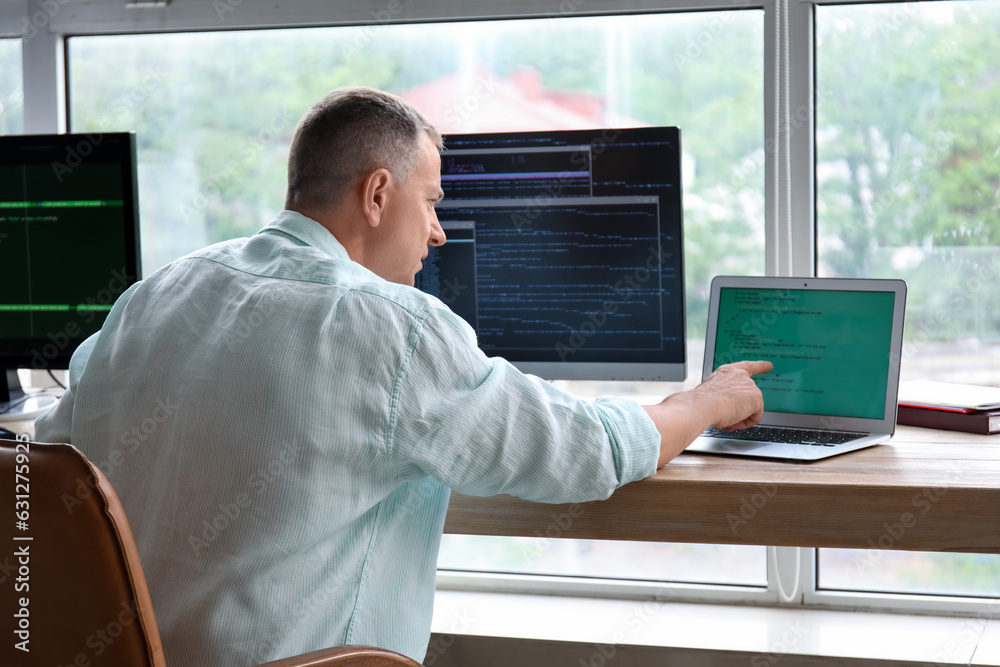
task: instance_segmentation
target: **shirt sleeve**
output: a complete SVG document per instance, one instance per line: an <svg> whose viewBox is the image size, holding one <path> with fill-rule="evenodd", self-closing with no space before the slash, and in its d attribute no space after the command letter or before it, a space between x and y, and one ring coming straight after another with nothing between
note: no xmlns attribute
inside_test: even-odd
<svg viewBox="0 0 1000 667"><path fill-rule="evenodd" d="M39 442L62 443L71 443L72 435L74 400L74 394L98 336L98 331L86 339L73 353L69 366L69 386L55 406L50 410L36 418L34 439Z"/></svg>
<svg viewBox="0 0 1000 667"><path fill-rule="evenodd" d="M69 386L55 406L35 419L35 441L42 442L72 444L73 420L75 405L75 395L84 371L100 335L101 331L97 331L82 342L73 353L69 365ZM120 311L128 302L135 290L141 285L141 281L133 284L117 299L105 323L106 325L119 315Z"/></svg>
<svg viewBox="0 0 1000 667"><path fill-rule="evenodd" d="M635 402L617 399L583 400L560 391L537 377L525 375L501 358L488 358L478 349L472 328L442 305L433 306L412 332L407 356L394 388L386 449L410 474L429 474L461 493L480 496L508 494L539 502L581 502L606 498L619 486L655 474L660 437L651 419Z"/></svg>

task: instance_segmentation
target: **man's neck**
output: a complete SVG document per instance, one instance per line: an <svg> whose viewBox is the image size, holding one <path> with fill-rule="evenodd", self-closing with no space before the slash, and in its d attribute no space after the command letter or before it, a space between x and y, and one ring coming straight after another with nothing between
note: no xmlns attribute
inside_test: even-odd
<svg viewBox="0 0 1000 667"><path fill-rule="evenodd" d="M362 235L346 216L340 213L334 213L299 207L286 206L286 209L304 216L316 222L326 229L343 246L351 260L363 266L367 266L364 261L364 250L365 244Z"/></svg>

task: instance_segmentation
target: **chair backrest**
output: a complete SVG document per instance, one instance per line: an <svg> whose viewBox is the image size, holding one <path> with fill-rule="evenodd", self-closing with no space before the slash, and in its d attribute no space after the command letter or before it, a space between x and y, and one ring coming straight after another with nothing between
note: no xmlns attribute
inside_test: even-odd
<svg viewBox="0 0 1000 667"><path fill-rule="evenodd" d="M421 667L420 663L398 653L383 649L365 646L341 646L313 652L262 664L256 667Z"/></svg>
<svg viewBox="0 0 1000 667"><path fill-rule="evenodd" d="M71 445L30 443L0 440L0 615L7 629L13 623L14 634L0 643L0 665L123 667L165 667L163 654L149 593L134 540L118 497L103 474Z"/></svg>

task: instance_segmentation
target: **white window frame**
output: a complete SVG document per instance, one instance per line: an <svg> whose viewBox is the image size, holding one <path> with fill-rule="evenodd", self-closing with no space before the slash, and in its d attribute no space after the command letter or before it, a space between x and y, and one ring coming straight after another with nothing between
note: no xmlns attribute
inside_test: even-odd
<svg viewBox="0 0 1000 667"><path fill-rule="evenodd" d="M329 4L328 0L171 0L165 7L147 6L153 2L117 0L7 0L0 4L0 36L22 36L26 133L63 132L67 127L65 40L66 36L212 30L333 26L358 26L363 32L383 24L621 14L758 9L764 10L765 224L766 274L813 276L815 271L814 50L814 9L816 5L885 2L890 0L629 0L437 0L373 0L369 2ZM541 592L604 597L732 603L875 610L935 614L993 614L998 600L904 594L857 593L816 590L816 548L767 547L767 587L719 586L648 582L629 582L562 577L474 574L441 572L439 586L515 592Z"/></svg>

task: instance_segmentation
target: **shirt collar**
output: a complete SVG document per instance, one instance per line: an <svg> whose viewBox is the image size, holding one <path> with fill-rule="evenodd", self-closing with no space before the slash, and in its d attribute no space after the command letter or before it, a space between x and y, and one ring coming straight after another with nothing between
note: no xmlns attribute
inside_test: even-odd
<svg viewBox="0 0 1000 667"><path fill-rule="evenodd" d="M320 250L336 259L350 260L347 251L332 233L318 222L295 211L284 210L275 217L268 225L257 233L277 233L291 238L303 244Z"/></svg>

